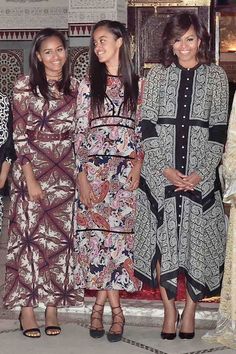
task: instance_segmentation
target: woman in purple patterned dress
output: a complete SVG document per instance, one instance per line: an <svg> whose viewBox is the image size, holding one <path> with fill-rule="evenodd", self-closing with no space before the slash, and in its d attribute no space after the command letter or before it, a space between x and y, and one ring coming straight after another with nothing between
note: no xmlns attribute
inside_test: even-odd
<svg viewBox="0 0 236 354"><path fill-rule="evenodd" d="M121 23L114 21L101 21L95 25L91 40L91 51L89 79L85 78L80 85L79 94L79 110L76 142L79 194L77 217L77 232L76 249L78 253L77 266L75 274L79 287L98 290L91 317L90 334L93 338L98 338L104 335L104 330L102 320L104 304L108 298L112 311L112 323L108 335L108 341L120 341L123 332L124 318L120 305L119 290L133 292L140 289L141 283L134 277L133 268L133 233L135 210L135 190L138 186L143 154L140 144L140 137L138 125L139 115L135 113L140 102L138 79L133 70L129 52L129 39L125 28Z"/></svg>
<svg viewBox="0 0 236 354"><path fill-rule="evenodd" d="M34 308L42 303L46 306L45 319L45 331L47 335L55 335L60 333L57 317L57 307L72 306L77 303L78 295L74 288L73 265L73 224L72 220L75 188L74 181L74 171L75 167L72 142L72 136L74 131L78 88L78 82L69 76L65 37L61 33L53 29L47 28L39 32L34 39L30 55L30 75L19 78L14 87L13 104L13 135L17 155L17 159L13 169L13 184L11 192L10 223L8 251L6 269L6 285L4 301L6 306L10 308L21 306L20 322L24 335L31 338L40 337L40 333L34 313Z"/></svg>

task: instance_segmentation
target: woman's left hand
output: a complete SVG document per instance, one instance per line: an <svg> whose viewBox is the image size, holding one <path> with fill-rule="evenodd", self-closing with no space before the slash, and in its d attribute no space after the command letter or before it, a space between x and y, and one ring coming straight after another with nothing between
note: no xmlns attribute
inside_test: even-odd
<svg viewBox="0 0 236 354"><path fill-rule="evenodd" d="M138 160L134 165L131 170L127 178L127 182L129 183L129 187L128 190L132 191L138 188L140 179L141 169L142 165L142 161L140 160Z"/></svg>
<svg viewBox="0 0 236 354"><path fill-rule="evenodd" d="M184 190L184 191L196 189L194 188L200 183L202 179L196 172L192 172L191 174L186 177L183 178L183 180L189 183L189 185L190 183L192 187L191 189L187 189L181 188L176 189L176 191L179 191Z"/></svg>

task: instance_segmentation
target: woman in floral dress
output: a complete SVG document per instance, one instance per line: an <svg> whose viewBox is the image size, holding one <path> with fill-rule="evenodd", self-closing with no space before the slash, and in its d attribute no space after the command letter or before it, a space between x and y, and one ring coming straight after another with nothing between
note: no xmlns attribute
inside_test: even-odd
<svg viewBox="0 0 236 354"><path fill-rule="evenodd" d="M76 249L78 253L76 273L76 280L79 287L98 290L96 299L91 317L90 335L95 338L103 336L104 332L102 321L103 309L105 302L108 298L112 311L112 324L108 334L108 341L120 341L123 332L124 318L120 305L119 290L125 290L131 292L139 290L141 284L133 275L133 231L135 211L135 190L138 186L143 154L140 143L137 108L139 97L139 90L138 79L133 71L129 53L129 40L125 28L121 23L114 21L101 21L94 26L91 42L91 54L89 78L85 78L80 85L78 105L79 109L76 143L79 195L77 217L77 232Z"/></svg>
<svg viewBox="0 0 236 354"><path fill-rule="evenodd" d="M24 335L32 338L39 337L40 333L33 309L41 303L46 306L45 319L45 331L47 335L55 335L61 332L57 319L57 307L70 306L77 304L78 295L74 288L73 265L73 224L72 220L75 188L74 181L74 171L75 167L72 140L75 125L76 103L78 88L78 82L69 76L65 38L61 33L53 29L48 28L39 32L34 39L30 55L30 75L19 78L14 87L13 104L14 139L17 155L17 159L13 169L13 183L11 195L9 241L6 269L6 286L4 302L7 307L21 306L20 320Z"/></svg>

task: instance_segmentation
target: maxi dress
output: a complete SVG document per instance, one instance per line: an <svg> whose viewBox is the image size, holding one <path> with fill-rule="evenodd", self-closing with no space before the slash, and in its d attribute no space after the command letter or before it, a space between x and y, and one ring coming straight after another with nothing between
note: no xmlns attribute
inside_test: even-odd
<svg viewBox="0 0 236 354"><path fill-rule="evenodd" d="M96 196L96 201L91 208L86 208L78 197L77 212L77 236L75 244L77 254L77 265L75 274L78 287L96 290L125 290L129 292L133 292L141 288L141 282L133 276L133 259L134 227L136 200L135 191L129 191L127 177L136 159L144 159L140 141L139 113L135 114L125 110L123 105L124 97L123 86L119 77L115 76L108 76L106 94L103 113L92 116L90 109L90 85L88 79L84 79L80 85L79 94L80 99L79 106L77 133L75 141L76 145L77 165L78 173L84 170Z"/></svg>
<svg viewBox="0 0 236 354"><path fill-rule="evenodd" d="M228 80L223 69L213 64L209 65L198 65L191 69L186 69L173 62L167 69L159 63L149 72L144 92L142 115L142 126L143 148L145 154L138 197L134 254L135 264L135 275L153 287L157 287L157 276L156 271L157 261L161 266L160 283L166 290L169 298L175 298L177 290L177 281L179 273L184 273L187 280L187 289L193 301L198 301L204 297L219 294L223 271L225 252L226 235L224 213L219 180L217 176L217 168L221 160L226 136L228 101ZM175 168L184 174L190 175L194 170L202 179L193 191L174 192L176 188L164 177L163 172L166 167Z"/></svg>
<svg viewBox="0 0 236 354"><path fill-rule="evenodd" d="M15 153L12 135L12 115L9 101L6 96L0 93L0 170L4 161L7 161L10 165L15 159ZM2 225L3 219L3 205L4 187L0 191L0 236L1 234Z"/></svg>
<svg viewBox="0 0 236 354"><path fill-rule="evenodd" d="M61 93L57 99L52 99L46 102L39 92L39 97L34 96L29 87L29 76L22 76L15 84L13 99L13 135L17 156L13 169L11 195L9 237L6 270L6 281L4 301L6 307L47 305L62 307L76 305L80 299L78 291L75 290L73 273L74 261L73 246L74 238L72 217L74 208L75 184L74 177L75 165L72 141L75 124L78 83L73 77L71 81L72 94L67 96ZM30 202L22 167L30 161L35 176L45 193L45 196L41 202ZM50 81L49 85L52 93L56 91L56 82Z"/></svg>

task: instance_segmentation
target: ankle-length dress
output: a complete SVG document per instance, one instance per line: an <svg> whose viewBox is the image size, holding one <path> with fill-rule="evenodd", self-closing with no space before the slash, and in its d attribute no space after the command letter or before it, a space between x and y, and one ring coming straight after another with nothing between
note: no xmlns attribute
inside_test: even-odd
<svg viewBox="0 0 236 354"><path fill-rule="evenodd" d="M139 114L134 114L123 109L124 95L122 82L119 77L109 76L107 82L106 95L103 113L92 116L90 108L90 83L86 78L80 85L78 121L76 140L77 172L85 172L97 199L91 208L86 208L78 196L77 209L77 233L75 247L77 254L77 266L75 272L77 287L97 290L125 290L131 292L141 289L141 282L133 275L133 253L135 210L136 204L135 191L129 191L127 177L133 165L137 159L143 159L143 154L140 142Z"/></svg>
<svg viewBox="0 0 236 354"><path fill-rule="evenodd" d="M6 270L6 281L4 302L7 307L24 306L37 306L41 304L55 306L74 306L80 299L78 291L75 292L73 272L74 263L73 246L74 238L72 218L73 214L75 190L74 173L75 165L72 141L72 136L74 132L78 84L75 79L71 79L72 94L67 96L60 93L58 99L53 99L46 103L40 93L38 97L34 96L29 87L29 78L25 76L19 79L15 85L13 99L13 134L17 155L17 159L13 169L11 195L9 237ZM45 196L41 202L31 202L29 198L26 181L21 167L30 161L35 176L45 193ZM56 91L56 82L49 82L51 93Z"/></svg>

